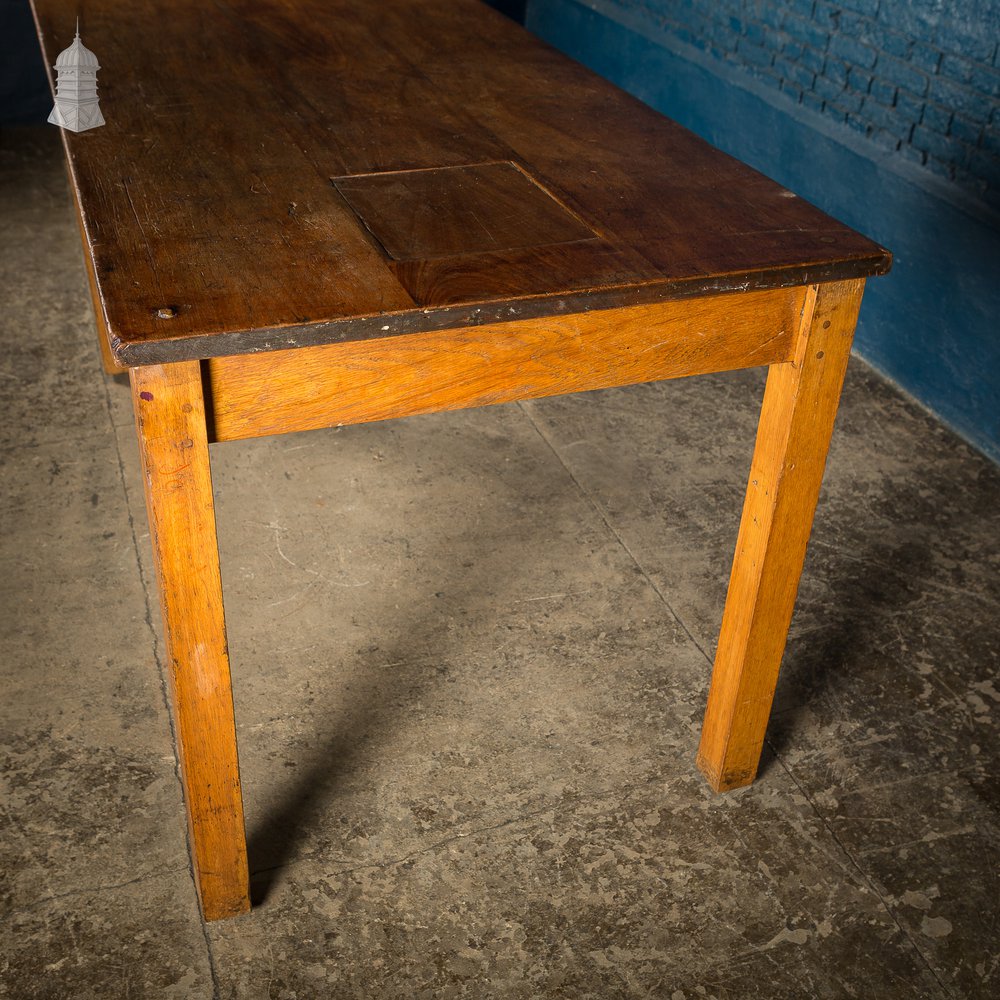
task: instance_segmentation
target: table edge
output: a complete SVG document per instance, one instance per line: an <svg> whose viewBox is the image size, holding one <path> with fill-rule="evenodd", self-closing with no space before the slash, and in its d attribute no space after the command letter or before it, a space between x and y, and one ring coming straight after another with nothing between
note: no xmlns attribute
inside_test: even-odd
<svg viewBox="0 0 1000 1000"><path fill-rule="evenodd" d="M174 339L134 340L109 329L109 343L115 362L126 368L319 346L326 344L369 340L502 322L563 316L689 298L801 286L884 275L892 268L892 254L881 247L878 252L845 260L808 263L760 272L740 272L702 277L648 282L641 285L611 286L555 296L550 294L422 309L413 309L284 326L182 336Z"/></svg>

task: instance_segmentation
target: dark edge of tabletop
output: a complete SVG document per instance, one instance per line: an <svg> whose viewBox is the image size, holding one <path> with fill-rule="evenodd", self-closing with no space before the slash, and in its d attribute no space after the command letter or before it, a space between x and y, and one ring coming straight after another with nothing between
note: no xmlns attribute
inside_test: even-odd
<svg viewBox="0 0 1000 1000"><path fill-rule="evenodd" d="M334 321L220 333L149 342L126 343L112 336L111 347L116 360L124 367L231 356L369 340L532 319L544 319L710 295L735 294L751 291L791 287L882 275L889 271L892 259L880 254L867 258L859 258L833 269L827 263L784 270L777 279L772 275L765 281L756 281L753 274L717 276L710 281L688 280L587 290L585 295L544 296L415 311L411 310Z"/></svg>

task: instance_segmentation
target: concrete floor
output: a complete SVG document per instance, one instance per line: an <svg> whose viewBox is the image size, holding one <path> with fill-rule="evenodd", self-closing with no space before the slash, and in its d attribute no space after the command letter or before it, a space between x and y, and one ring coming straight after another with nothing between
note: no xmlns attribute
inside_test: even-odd
<svg viewBox="0 0 1000 1000"><path fill-rule="evenodd" d="M763 379L757 371L233 444L212 450L256 907L247 917L204 927L198 916L163 684L162 647L127 385L101 375L81 254L55 129L6 131L0 139L0 524L0 724L2 728L0 998L611 998L994 997L1000 994L999 748L1000 473L855 360L852 364L759 781L750 789L714 798L694 769L694 756Z"/></svg>

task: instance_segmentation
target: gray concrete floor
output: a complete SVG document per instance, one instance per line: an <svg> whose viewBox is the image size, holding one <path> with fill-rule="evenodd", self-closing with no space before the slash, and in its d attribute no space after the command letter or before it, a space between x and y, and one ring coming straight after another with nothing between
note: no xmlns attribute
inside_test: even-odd
<svg viewBox="0 0 1000 1000"><path fill-rule="evenodd" d="M212 450L256 907L247 917L204 927L198 916L164 690L161 642L127 385L101 374L82 260L55 129L6 131L0 140L0 481L2 738L0 996L70 998L609 998L996 997L1000 992L999 785L1000 473L855 360L852 364L759 781L750 789L714 798L695 771L694 755L763 382L757 371L226 445Z"/></svg>

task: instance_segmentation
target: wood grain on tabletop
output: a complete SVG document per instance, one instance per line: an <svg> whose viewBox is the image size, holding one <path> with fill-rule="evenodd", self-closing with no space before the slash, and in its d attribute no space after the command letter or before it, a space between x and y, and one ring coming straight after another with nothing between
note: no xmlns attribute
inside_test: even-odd
<svg viewBox="0 0 1000 1000"><path fill-rule="evenodd" d="M683 295L858 277L887 271L890 258L884 250L564 57L477 0L215 0L149 0L140 12L123 0L87 0L80 37L100 58L99 89L106 126L64 137L115 356L123 364L143 364L399 334L507 319L639 304ZM399 258L371 232L352 175L475 167L435 177L437 183L461 177L467 188L452 210L446 201L434 225L439 254ZM33 0L48 66L72 38L77 8L63 0ZM469 218L495 208L498 188L515 176L522 172L532 198L506 198L503 239L483 242ZM408 223L401 215L393 221L394 235L405 237ZM392 212L391 197L368 214Z"/></svg>

